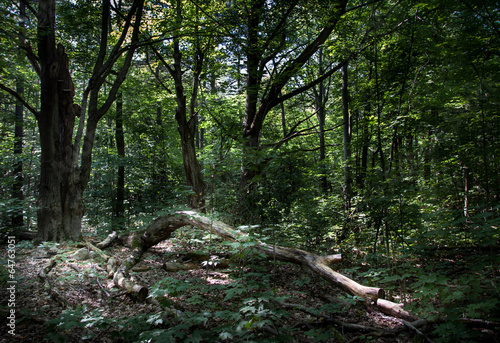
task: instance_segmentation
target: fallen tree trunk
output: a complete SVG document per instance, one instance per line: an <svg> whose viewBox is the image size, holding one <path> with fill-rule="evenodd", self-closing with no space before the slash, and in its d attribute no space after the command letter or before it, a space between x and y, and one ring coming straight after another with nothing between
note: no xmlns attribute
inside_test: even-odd
<svg viewBox="0 0 500 343"><path fill-rule="evenodd" d="M403 305L399 304L383 299L377 299L376 304L377 308L382 312L389 315L409 321L413 321L417 320L417 318L408 312L403 309Z"/></svg>
<svg viewBox="0 0 500 343"><path fill-rule="evenodd" d="M241 232L222 222L211 219L193 211L184 211L157 218L149 227L142 231L119 237L120 242L131 247L132 253L115 272L114 281L119 287L124 288L134 296L146 297L148 291L144 286L135 285L125 280L129 270L138 262L142 254L151 247L169 238L173 232L181 227L189 225L194 226L211 233L215 234L228 241L243 241L251 239L247 234ZM402 309L399 305L389 301L376 302L384 297L384 291L380 288L364 286L331 269L329 265L341 261L341 255L320 256L303 250L271 245L255 240L255 249L277 260L303 265L322 277L330 283L351 295L360 297L370 304L376 303L380 311L405 319L413 318L410 314Z"/></svg>
<svg viewBox="0 0 500 343"><path fill-rule="evenodd" d="M114 273L113 278L113 282L119 287L126 290L131 297L142 301L145 300L149 292L148 287L132 282L129 277L129 272L140 260L144 251L146 251L149 247L142 246L140 243L136 245L131 247L132 251L130 255L121 263Z"/></svg>

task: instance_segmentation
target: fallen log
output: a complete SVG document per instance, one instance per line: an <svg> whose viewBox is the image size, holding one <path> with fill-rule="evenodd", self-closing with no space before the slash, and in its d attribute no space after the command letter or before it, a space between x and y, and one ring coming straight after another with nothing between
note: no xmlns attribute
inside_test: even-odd
<svg viewBox="0 0 500 343"><path fill-rule="evenodd" d="M128 272L140 259L143 253L153 246L169 238L174 231L184 226L195 226L210 233L215 234L228 241L243 241L253 239L245 233L236 230L232 227L220 221L210 219L194 211L179 211L174 214L158 217L145 230L119 237L120 242L132 248L132 254L120 266L115 273L114 280L116 285L125 289L134 296L147 296L147 288L124 281ZM377 304L379 309L396 317L402 317L406 319L415 319L410 314L402 309L400 305L386 300L381 302L376 300L384 299L384 292L382 288L364 286L331 269L330 264L342 261L341 255L334 255L322 256L299 249L270 245L255 239L255 249L277 260L303 265L322 277L331 284L354 296L362 298L369 304Z"/></svg>
<svg viewBox="0 0 500 343"><path fill-rule="evenodd" d="M383 299L377 299L376 304L379 311L392 316L408 321L412 322L417 320L417 318L407 311L403 309L403 305L399 304Z"/></svg>
<svg viewBox="0 0 500 343"><path fill-rule="evenodd" d="M97 248L103 249L111 245L118 237L118 236L115 230L113 232L109 234L107 238L101 242L100 242L97 244L96 245Z"/></svg>
<svg viewBox="0 0 500 343"><path fill-rule="evenodd" d="M366 300L374 300L384 297L384 291L379 288L369 287L363 286L352 280L332 270L329 266L332 262L341 262L341 255L321 256L299 249L270 245L264 243L256 239L257 244L253 247L261 252L278 260L303 265L307 267L324 278L332 284L342 289L352 295L358 296ZM163 233L168 232L168 238L172 231L168 231L176 226L173 223L174 221L176 225L192 225L209 232L214 233L226 240L235 241L249 239L248 235L237 230L222 222L205 217L193 211L178 212L174 217L160 217L147 229L145 234L149 235L156 243Z"/></svg>
<svg viewBox="0 0 500 343"><path fill-rule="evenodd" d="M131 248L132 252L119 266L114 273L113 278L113 282L119 287L127 291L128 294L133 298L141 301L145 300L149 292L148 287L132 282L129 277L129 273L131 270L140 260L144 251L144 247L139 244Z"/></svg>

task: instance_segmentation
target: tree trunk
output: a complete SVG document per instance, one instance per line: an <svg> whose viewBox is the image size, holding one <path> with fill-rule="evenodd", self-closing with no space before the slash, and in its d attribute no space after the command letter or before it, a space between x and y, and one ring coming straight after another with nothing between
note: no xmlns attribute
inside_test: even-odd
<svg viewBox="0 0 500 343"><path fill-rule="evenodd" d="M191 208L203 210L205 203L205 185L201 171L201 167L196 155L195 139L195 132L194 121L191 120L178 128L181 136L183 160L183 164L187 182L191 188L193 193L189 197L189 204Z"/></svg>
<svg viewBox="0 0 500 343"><path fill-rule="evenodd" d="M116 231L124 225L125 217L125 168L124 164L125 154L125 146L123 126L123 96L121 91L117 96L116 105L115 134L116 143L118 158L117 183L116 188L115 213L113 226Z"/></svg>
<svg viewBox="0 0 500 343"><path fill-rule="evenodd" d="M286 100L304 92L332 75L339 68L333 67L315 80L302 87L289 92L284 96L280 96L283 89L305 64L320 48L328 38L346 9L347 1L339 1L335 17L330 18L327 25L320 31L315 39L303 47L302 51L295 58L288 61L283 68L272 73L273 77L269 81L264 94L260 94L261 88L261 82L266 64L271 59L268 57L283 51L275 50L265 54L261 42L271 38L262 32L261 17L265 1L259 0L253 0L248 8L247 19L246 63L247 68L246 101L243 129L243 160L240 181L240 203L251 205L251 182L259 172L260 167L256 162L255 156L259 150L259 138L267 114L276 106ZM285 14L285 18L293 10L298 2L290 2L290 6Z"/></svg>
<svg viewBox="0 0 500 343"><path fill-rule="evenodd" d="M345 239L349 233L350 223L349 224L350 218L352 191L351 162L351 121L349 113L349 103L348 80L348 65L347 63L342 66L342 105L343 111L343 137L344 149L343 153L344 173L344 198L345 222L344 222L340 239L341 240Z"/></svg>
<svg viewBox="0 0 500 343"><path fill-rule="evenodd" d="M365 185L365 178L367 173L368 163L368 159L369 145L371 140L370 127L370 122L369 117L371 113L370 96L367 96L364 112L362 116L361 125L362 125L361 130L361 149L360 147L361 158L360 156L361 162L360 169L357 174L356 182L358 187L361 189L363 189ZM369 66L367 83L370 83L372 76L372 69L371 65ZM360 129L358 125L358 132Z"/></svg>
<svg viewBox="0 0 500 343"><path fill-rule="evenodd" d="M175 118L177 122L181 140L183 163L187 184L190 186L193 193L189 196L189 204L191 208L204 210L205 204L205 186L201 166L196 155L196 115L195 110L199 84L199 79L202 69L204 54L196 43L193 59L193 84L191 97L189 107L189 121L187 117L188 112L187 101L183 84L182 55L180 48L179 35L174 38L173 50L174 63L171 67L157 51L158 58L167 69L174 81L177 106ZM179 27L182 25L182 4L180 0L177 0L176 9L176 22Z"/></svg>
<svg viewBox="0 0 500 343"><path fill-rule="evenodd" d="M114 279L116 285L129 291L130 294L143 300L147 295L147 291L145 287L123 279L126 272L139 262L143 253L153 246L169 238L174 231L184 226L190 225L195 226L210 233L215 234L228 241L247 241L252 238L222 222L205 217L193 211L181 211L171 215L158 217L149 227L142 231L119 237L120 241L132 248L132 252L126 260L118 267L119 275L115 274ZM376 303L380 310L401 318L414 318L411 314L403 310L400 305L387 301L378 301L384 297L384 291L380 288L364 286L331 269L330 265L341 261L341 255L331 255L321 256L298 249L265 244L259 240L255 240L254 248L274 259L302 265L322 277L331 284L354 296L357 296L365 300L367 304ZM97 245L101 248L105 246L102 244Z"/></svg>
<svg viewBox="0 0 500 343"><path fill-rule="evenodd" d="M262 7L265 1L259 0L253 0L248 10L247 23L247 30L246 63L247 70L246 91L246 99L243 126L243 156L240 180L240 194L239 198L240 208L240 212L246 213L245 209L251 206L250 202L247 196L251 193L252 187L252 181L258 173L258 166L255 162L254 156L259 148L259 138L262 127L262 121L258 116L257 106L260 87L261 74L259 71L259 64L262 57L262 53L259 44L259 26L261 18Z"/></svg>
<svg viewBox="0 0 500 343"><path fill-rule="evenodd" d="M61 43L56 48L55 31L55 0L40 0L39 4L38 41L38 49L41 68L41 105L38 123L40 135L41 153L41 163L38 218L40 240L78 240L80 236L80 224L75 225L75 216L80 218L83 214L83 206L75 206L72 202L73 189L72 166L72 140L75 117L73 99L75 95L74 87L69 70L68 58Z"/></svg>
<svg viewBox="0 0 500 343"><path fill-rule="evenodd" d="M325 138L325 134L324 130L326 117L326 104L328 100L328 96L323 81L319 83L317 88L315 87L313 88L315 100L315 108L319 125L319 134L320 154L319 158L321 170L320 185L323 194L327 194L328 190L327 176L327 168L325 164L326 153ZM322 76L324 72L323 59L323 48L320 48L318 52L318 74Z"/></svg>
<svg viewBox="0 0 500 343"><path fill-rule="evenodd" d="M41 106L38 118L41 150L41 163L38 214L38 240L49 241L80 240L81 234L81 220L84 214L83 193L89 181L91 170L93 145L97 124L113 103L120 86L124 81L139 39L139 32L144 0L134 0L121 28L121 33L110 53L108 45L108 33L110 5L109 1L103 0L100 49L89 84L83 95L82 107L73 103L75 92L69 69L68 58L61 43L56 48L55 19L56 0L40 0L38 19L38 54L40 66ZM101 88L121 54L125 56L112 84L107 97L99 99ZM122 49L135 16L132 34L128 41L129 49ZM79 126L73 142L73 135L75 116L80 116ZM86 131L81 154L80 148L84 127ZM88 119L84 114L88 102ZM80 165L77 164L80 156Z"/></svg>
<svg viewBox="0 0 500 343"><path fill-rule="evenodd" d="M342 68L342 92L343 114L343 130L344 152L343 160L344 164L344 205L346 212L350 211L351 204L352 190L352 181L350 164L351 156L351 122L349 112L349 103L348 80L348 64L345 64Z"/></svg>
<svg viewBox="0 0 500 343"><path fill-rule="evenodd" d="M23 106L18 100L15 107L15 119L14 148L13 150L15 159L14 172L14 181L12 193L13 199L17 200L17 208L16 212L12 218L12 227L15 229L23 228L24 224L23 207L22 202L24 198L23 189L23 164L22 160L23 146L23 138L24 134L23 129L24 122L23 115ZM21 0L19 4L21 24L20 24L19 43L21 47L25 45L24 30L24 21L26 18L25 5ZM21 79L16 82L16 92L21 96L24 94L24 81Z"/></svg>

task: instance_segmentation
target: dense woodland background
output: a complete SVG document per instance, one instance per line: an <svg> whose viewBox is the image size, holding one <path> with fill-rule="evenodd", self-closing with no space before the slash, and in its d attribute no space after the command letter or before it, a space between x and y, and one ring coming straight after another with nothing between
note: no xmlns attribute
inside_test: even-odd
<svg viewBox="0 0 500 343"><path fill-rule="evenodd" d="M420 318L445 318L433 327L434 341L476 340L480 332L459 321L464 318L493 322L500 320L499 286L500 108L500 2L491 0L269 1L260 0L200 1L57 1L53 25L43 26L38 10L52 1L0 1L0 157L0 224L3 235L19 235L24 231L38 232L38 241L78 241L81 237L102 238L113 230L123 233L147 227L157 216L190 207L283 246L294 247L321 254L337 251L357 259L345 272L366 283L386 287ZM49 129L45 102L49 97L43 71L56 65L44 56L45 48L65 52L69 77L65 87L73 87L67 114L56 110L56 117L71 116L72 125L62 120ZM61 184L58 201L66 196L77 199L70 190L81 189L83 206L63 204L61 212L71 207L76 213L70 223L82 222L81 230L65 229L63 221L50 228L47 219L58 217L39 209L48 207L47 174L63 180L66 169L79 172L78 187ZM47 170L46 150L56 150L52 171ZM497 341L498 326L485 340ZM51 43L42 43L49 31L54 33ZM52 148L43 141L52 136Z"/></svg>

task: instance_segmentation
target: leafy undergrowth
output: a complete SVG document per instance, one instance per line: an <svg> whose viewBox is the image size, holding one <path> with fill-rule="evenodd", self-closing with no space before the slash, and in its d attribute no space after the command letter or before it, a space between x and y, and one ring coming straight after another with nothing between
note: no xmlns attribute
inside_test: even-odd
<svg viewBox="0 0 500 343"><path fill-rule="evenodd" d="M498 318L498 296L487 294L495 280L481 273L491 267L488 263L470 265L466 262L452 263L438 255L432 260L413 259L387 265L366 255L353 255L335 269L363 283L383 286L396 301L408 303L408 308L421 317L436 320L433 324L419 328L425 337L407 329L401 320L384 315L330 285L304 268L263 258L241 243L218 242L210 237L186 238L186 232L156 246L146 253L131 275L136 282L150 287L150 293L161 305L134 301L114 285L107 275L105 262L96 254L86 261L75 261L69 256L76 246L47 244L37 247L23 242L16 247L15 337L24 342L222 342L355 342L411 342L427 339L437 342L456 341L497 341L495 328L470 329L460 318L492 319ZM191 261L199 264L202 268L168 273L162 268L163 262L185 262L197 255L188 253L195 251L210 258L208 262ZM54 254L60 257L49 277L50 288L37 275ZM121 259L127 256L128 248L114 247L104 251ZM2 315L2 341L14 341L5 322L6 315ZM229 267L218 268L217 263L228 258ZM2 267L1 278L4 284L9 276ZM5 285L1 290L3 300L9 297ZM58 294L68 302L63 304L54 294ZM2 303L3 314L10 309Z"/></svg>

